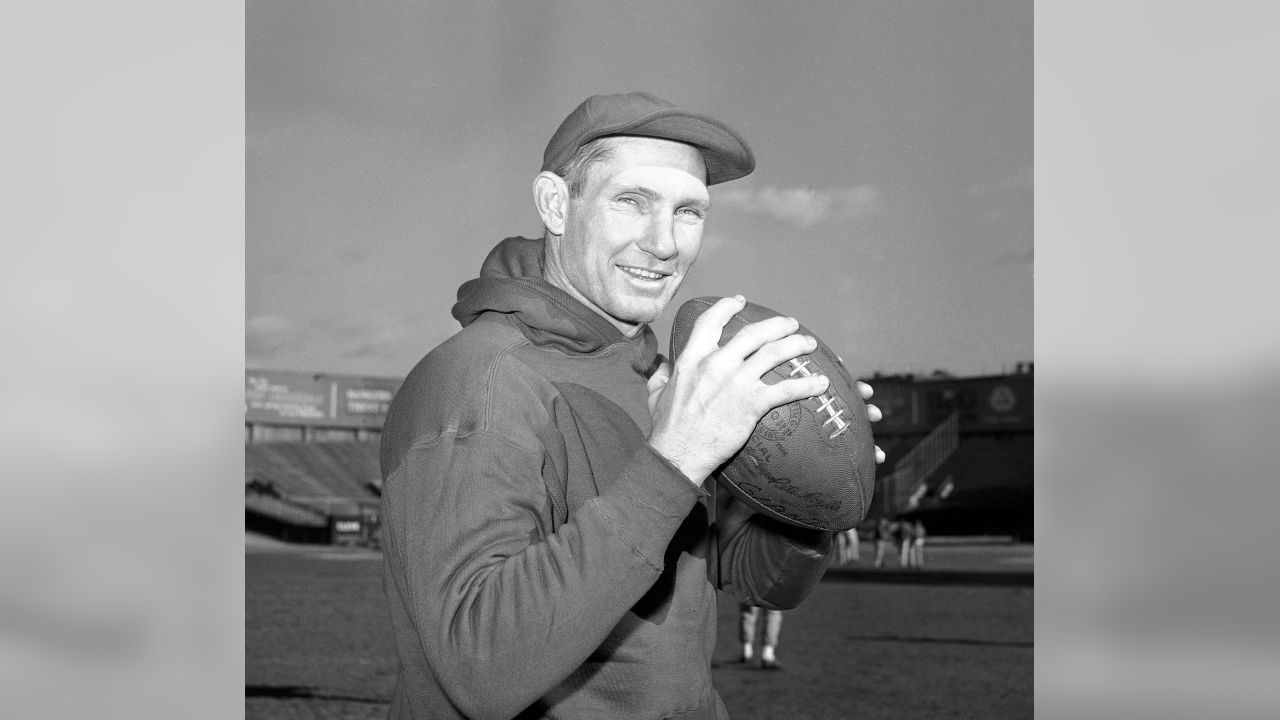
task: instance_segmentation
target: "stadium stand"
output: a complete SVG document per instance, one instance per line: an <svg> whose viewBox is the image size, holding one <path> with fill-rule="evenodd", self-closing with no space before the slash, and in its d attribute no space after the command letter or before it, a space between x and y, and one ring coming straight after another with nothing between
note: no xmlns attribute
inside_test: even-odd
<svg viewBox="0 0 1280 720"><path fill-rule="evenodd" d="M246 499L246 526L279 538L307 542L348 542L375 545L380 499L377 491L379 474L377 442L330 442L326 443L272 442L245 445Z"/></svg>
<svg viewBox="0 0 1280 720"><path fill-rule="evenodd" d="M921 520L931 534L970 535L1003 535L1031 540L1033 533L1034 434L1033 421L1034 377L1031 363L1019 364L1014 374L963 378L940 375L919 378L909 375L877 376L867 379L877 391L873 400L885 413L885 419L874 427L876 443L886 452L886 462L877 468L877 488L865 529L881 517ZM955 440L924 464L910 460L933 432L955 421Z"/></svg>
<svg viewBox="0 0 1280 720"><path fill-rule="evenodd" d="M1005 487L1031 485L1033 481L1034 450L1033 439L1030 435L976 435L963 438L955 454L934 473L934 478L956 477L954 491L951 497L958 498L973 491Z"/></svg>
<svg viewBox="0 0 1280 720"><path fill-rule="evenodd" d="M932 534L959 535L992 534L1009 535L1017 540L1034 540L1033 511L1033 437L1029 434L1013 435L977 435L963 438L955 454L930 477L928 489L917 505L900 516L923 521Z"/></svg>
<svg viewBox="0 0 1280 720"><path fill-rule="evenodd" d="M364 501L378 501L378 495L369 487L369 482L380 477L377 442L332 442L326 443L274 442L246 445L246 475L273 482L281 494L297 497L324 497Z"/></svg>
<svg viewBox="0 0 1280 720"><path fill-rule="evenodd" d="M870 529L879 517L922 519L931 535L1006 535L1028 540L1033 537L1033 365L1020 363L1013 374L960 378L943 373L919 378L909 375L874 375L866 380L877 390L873 399L886 415L873 429L876 443L886 453L886 461L877 468L877 490L862 530ZM400 379L246 369L246 528L296 542L377 544L381 489L378 443L382 422Z"/></svg>

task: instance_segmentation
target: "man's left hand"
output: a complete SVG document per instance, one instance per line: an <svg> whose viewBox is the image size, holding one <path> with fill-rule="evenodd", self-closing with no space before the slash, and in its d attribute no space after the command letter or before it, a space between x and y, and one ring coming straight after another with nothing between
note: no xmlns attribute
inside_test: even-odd
<svg viewBox="0 0 1280 720"><path fill-rule="evenodd" d="M651 415L655 412L658 396L669 380L671 372L671 363L667 358L663 358L658 368L650 377L647 383L648 394L648 404ZM857 381L856 385L864 401L868 401L874 396L874 391L871 385L861 381ZM866 404L868 419L872 422L879 422L883 417L882 413L876 405L868 403ZM882 464L885 460L886 456L882 449L877 445L875 449L876 464Z"/></svg>

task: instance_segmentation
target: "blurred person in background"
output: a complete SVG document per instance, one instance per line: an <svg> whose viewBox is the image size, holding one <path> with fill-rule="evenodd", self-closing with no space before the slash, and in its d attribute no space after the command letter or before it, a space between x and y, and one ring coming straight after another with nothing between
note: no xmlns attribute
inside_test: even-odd
<svg viewBox="0 0 1280 720"><path fill-rule="evenodd" d="M760 656L760 667L767 670L780 670L782 667L776 656L782 622L782 611L775 609L763 609L764 621L764 632ZM742 645L741 662L750 663L754 656L754 648L759 615L762 609L745 602L740 604L740 641Z"/></svg>
<svg viewBox="0 0 1280 720"><path fill-rule="evenodd" d="M876 542L876 553L874 561L874 565L877 569L883 566L885 556L892 541L895 532L894 525L885 517L879 518L875 527L874 535Z"/></svg>
<svg viewBox="0 0 1280 720"><path fill-rule="evenodd" d="M913 545L914 535L914 526L912 522L906 519L900 519L895 522L895 534L899 547L899 555L900 567L906 568L911 566L911 550Z"/></svg>
<svg viewBox="0 0 1280 720"><path fill-rule="evenodd" d="M926 530L922 521L918 520L914 523L912 538L911 563L914 568L924 568L924 550L926 534Z"/></svg>
<svg viewBox="0 0 1280 720"><path fill-rule="evenodd" d="M837 558L836 562L841 565L845 565L858 561L860 558L859 538L857 528L854 527L837 534Z"/></svg>

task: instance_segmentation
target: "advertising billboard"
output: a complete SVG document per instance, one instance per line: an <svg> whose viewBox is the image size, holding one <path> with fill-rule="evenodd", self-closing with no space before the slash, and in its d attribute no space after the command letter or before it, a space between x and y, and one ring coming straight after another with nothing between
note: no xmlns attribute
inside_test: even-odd
<svg viewBox="0 0 1280 720"><path fill-rule="evenodd" d="M401 383L402 379L284 371L245 370L245 423L258 423L377 429L381 427L395 392Z"/></svg>

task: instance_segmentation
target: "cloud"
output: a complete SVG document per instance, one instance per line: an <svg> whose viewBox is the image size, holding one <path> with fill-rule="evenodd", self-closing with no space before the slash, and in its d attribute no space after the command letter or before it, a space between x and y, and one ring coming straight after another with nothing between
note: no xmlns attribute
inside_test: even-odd
<svg viewBox="0 0 1280 720"><path fill-rule="evenodd" d="M396 351L400 349L401 342L408 334L402 329L383 328L364 338L351 349L344 353L345 357L362 359L366 358L377 359L388 359L394 357Z"/></svg>
<svg viewBox="0 0 1280 720"><path fill-rule="evenodd" d="M335 332L339 343L345 348L341 351L344 357L356 359L385 359L394 357L406 339L413 336L414 327L404 314L396 310L390 310L385 314L373 317L363 321L341 323Z"/></svg>
<svg viewBox="0 0 1280 720"><path fill-rule="evenodd" d="M703 257L730 245L730 238L724 234L716 233L707 233L703 237L698 256Z"/></svg>
<svg viewBox="0 0 1280 720"><path fill-rule="evenodd" d="M389 309L382 315L357 320L335 316L324 316L298 322L278 314L261 314L246 319L246 363L250 366L272 366L299 367L308 366L319 351L347 360L361 361L394 359L404 352L404 346L420 333L404 311Z"/></svg>
<svg viewBox="0 0 1280 720"><path fill-rule="evenodd" d="M299 329L288 319L280 315L267 314L254 316L247 319L245 328L246 356L252 359L264 359L273 357L283 350L295 345L300 335Z"/></svg>
<svg viewBox="0 0 1280 720"><path fill-rule="evenodd" d="M817 190L809 188L780 188L769 186L759 189L734 188L726 190L716 196L717 205L755 214L760 214L801 227L809 227L824 221L858 221L873 214L880 208L880 192L872 185L858 185L846 188L827 190Z"/></svg>

